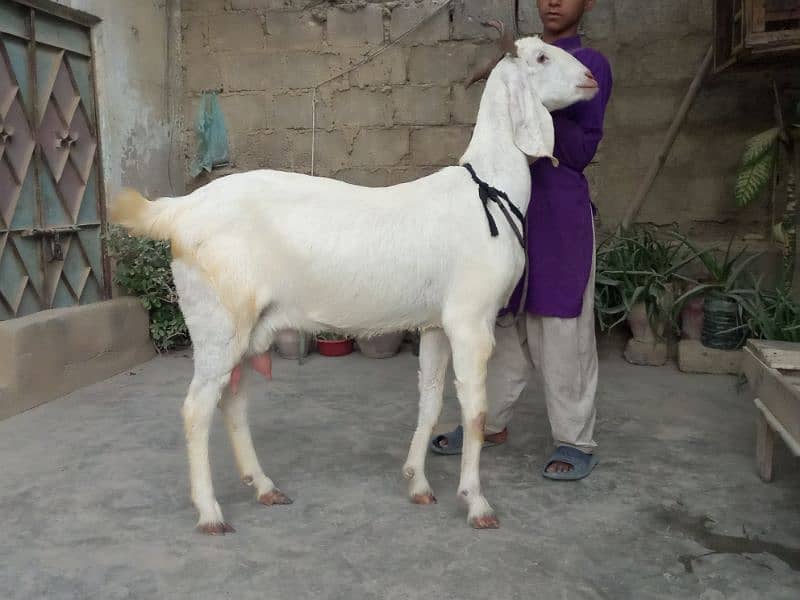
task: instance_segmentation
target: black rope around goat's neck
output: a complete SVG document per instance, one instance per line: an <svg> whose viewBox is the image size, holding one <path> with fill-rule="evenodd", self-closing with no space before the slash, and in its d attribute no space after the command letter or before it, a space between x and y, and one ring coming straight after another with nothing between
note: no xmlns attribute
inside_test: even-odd
<svg viewBox="0 0 800 600"><path fill-rule="evenodd" d="M473 180L479 186L479 195L482 202L489 226L491 237L497 237L499 233L496 223L489 209L489 200L498 205L522 247L525 249L525 239L523 234L524 224L524 216L520 210L510 200L506 193L502 191L492 187L478 177L474 169L470 163L465 163L463 166L467 169ZM509 211L510 210L519 221L519 224L515 223ZM505 203L509 204L507 209Z"/></svg>
<svg viewBox="0 0 800 600"><path fill-rule="evenodd" d="M515 317L519 318L525 311L528 292L529 264L526 241L527 237L527 224L523 214L510 200L505 192L492 187L478 177L471 164L465 162L463 166L467 169L473 180L479 186L479 193L489 225L491 236L496 238L499 234L496 223L489 210L488 204L490 200L498 205L519 242L525 255L525 266L523 276L523 285L521 295ZM508 209L511 210L519 221L519 226L513 220ZM507 209L502 201L502 199L509 205Z"/></svg>

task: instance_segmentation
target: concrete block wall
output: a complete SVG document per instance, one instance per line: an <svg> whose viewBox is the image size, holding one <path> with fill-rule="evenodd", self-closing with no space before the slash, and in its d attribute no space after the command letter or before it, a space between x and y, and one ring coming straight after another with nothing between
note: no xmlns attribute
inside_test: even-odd
<svg viewBox="0 0 800 600"><path fill-rule="evenodd" d="M361 60L368 53L396 39L440 5L439 0L366 1L257 0L184 0L182 5L187 163L192 159L196 141L192 130L201 91L217 89L230 131L233 165L212 175L263 167L309 172L311 155L311 88ZM482 87L464 90L461 83L471 68L493 54L494 47L480 21L492 15L510 22L513 17L513 0L454 0L453 5L366 65L318 89L315 173L365 185L387 185L415 178L455 162L468 144ZM711 0L600 0L584 22L584 40L609 56L616 80L606 125L606 138L588 174L605 228L619 220L640 183L711 40ZM707 82L640 217L644 221L681 224L697 237L721 239L733 231L758 239L765 231L765 212L761 206L741 213L732 201L733 179L744 139L770 124L771 96L766 77L736 76ZM520 0L520 24L524 33L540 31L534 0ZM187 178L189 188L205 182L209 177Z"/></svg>

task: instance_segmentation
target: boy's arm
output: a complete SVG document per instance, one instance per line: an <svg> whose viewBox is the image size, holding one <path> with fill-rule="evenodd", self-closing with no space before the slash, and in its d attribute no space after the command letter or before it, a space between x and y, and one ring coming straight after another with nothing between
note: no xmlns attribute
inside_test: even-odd
<svg viewBox="0 0 800 600"><path fill-rule="evenodd" d="M578 171L583 171L593 158L603 136L603 126L605 111L611 92L613 82L610 66L606 59L598 53L584 63L592 71L600 86L600 90L593 100L576 105L577 110L569 111L571 118L562 113L553 115L555 131L555 143L554 156L566 166Z"/></svg>

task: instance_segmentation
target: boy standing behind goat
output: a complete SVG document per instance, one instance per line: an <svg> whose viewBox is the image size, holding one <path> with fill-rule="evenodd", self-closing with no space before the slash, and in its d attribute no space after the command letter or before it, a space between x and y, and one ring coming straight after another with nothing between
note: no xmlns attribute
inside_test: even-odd
<svg viewBox="0 0 800 600"><path fill-rule="evenodd" d="M515 326L513 316L519 307L522 285L518 287L495 332L496 346L488 367L487 386L488 412L485 429L486 445L505 443L512 411L528 382L532 363L541 373L550 423L556 448L543 469L543 475L549 479L576 480L587 476L596 465L594 431L598 363L594 327L594 263L595 253L593 207L583 170L591 161L602 138L605 109L611 93L612 75L608 61L600 52L582 46L578 28L584 13L594 8L595 0L537 0L539 13L544 26L543 40L567 50L591 70L599 84L600 91L593 100L582 102L552 114L555 130L555 157L561 162L557 168L544 159L531 165L532 197L527 216L527 250L530 267L525 314ZM464 430L458 429L432 439L431 450L443 454L460 454Z"/></svg>

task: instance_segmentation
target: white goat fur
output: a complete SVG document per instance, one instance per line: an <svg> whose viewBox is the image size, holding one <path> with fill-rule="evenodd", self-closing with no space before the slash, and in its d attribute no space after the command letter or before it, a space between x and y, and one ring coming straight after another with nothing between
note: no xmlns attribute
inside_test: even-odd
<svg viewBox="0 0 800 600"><path fill-rule="evenodd" d="M149 202L131 189L120 193L111 208L112 220L138 234L172 241L174 278L194 347L195 371L183 409L189 454L192 497L200 515L199 525L209 533L228 531L213 492L208 455L208 433L214 405L221 405L242 479L256 487L259 497L280 492L259 467L246 418L247 387L233 395L228 385L232 370L247 358L267 351L277 331L287 327L305 331L336 330L361 335L421 328L420 419L402 472L410 481L410 496L421 504L435 501L423 470L427 445L441 408L444 377L451 346L465 432L459 492L468 504L470 523L477 527L496 527L492 509L481 493L478 471L486 405L485 388L486 364L493 346L493 322L524 270L524 253L504 217L495 205L491 208L500 236L491 238L477 187L465 168L453 166L413 182L382 188L366 188L324 178L271 170L261 170L226 176L182 197ZM517 41L517 57L504 57L486 83L472 140L459 164L471 163L482 179L505 193L525 213L530 196L529 157L553 157L553 125L548 112L592 97L597 90L587 89L586 68L571 55L534 37Z"/></svg>

